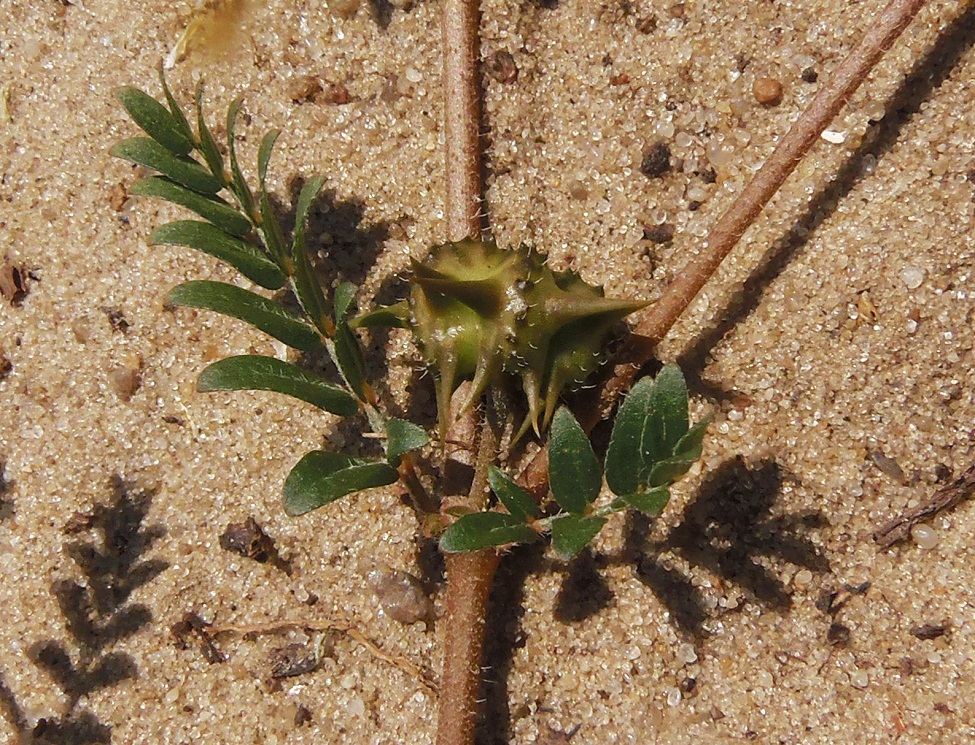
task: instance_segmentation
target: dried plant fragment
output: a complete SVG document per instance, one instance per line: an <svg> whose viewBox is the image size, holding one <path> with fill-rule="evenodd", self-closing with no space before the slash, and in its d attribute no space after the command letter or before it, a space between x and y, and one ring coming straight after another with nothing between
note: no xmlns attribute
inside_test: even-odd
<svg viewBox="0 0 975 745"><path fill-rule="evenodd" d="M909 537L913 526L922 521L940 512L951 508L975 494L975 463L960 476L949 484L939 489L931 498L915 508L906 512L883 526L874 533L874 538L881 548L886 548Z"/></svg>
<svg viewBox="0 0 975 745"><path fill-rule="evenodd" d="M253 517L249 516L245 522L230 524L221 536L219 540L221 548L261 563L269 563L287 573L291 573L290 563L283 560L278 553L274 540L264 532L262 528Z"/></svg>
<svg viewBox="0 0 975 745"><path fill-rule="evenodd" d="M27 273L21 268L10 263L9 258L5 258L0 268L0 295L12 305L16 306L21 304L29 291L27 283Z"/></svg>
<svg viewBox="0 0 975 745"><path fill-rule="evenodd" d="M238 42L248 14L255 0L207 0L203 4L190 14L184 31L163 64L167 70L194 55L201 55L215 59L229 52Z"/></svg>

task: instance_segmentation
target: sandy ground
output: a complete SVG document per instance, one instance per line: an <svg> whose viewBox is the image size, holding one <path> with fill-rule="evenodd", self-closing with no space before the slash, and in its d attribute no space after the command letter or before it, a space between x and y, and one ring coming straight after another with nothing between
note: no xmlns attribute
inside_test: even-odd
<svg viewBox="0 0 975 745"><path fill-rule="evenodd" d="M975 300L975 8L960 0L931 3L871 77L661 349L661 359L680 361L694 387L694 415L715 411L702 469L682 484L660 522L614 521L589 557L568 567L538 553L516 553L504 585L513 609L496 623L487 742L564 742L551 733L579 729L572 743L962 743L975 741L974 512L968 503L933 521L933 549L910 543L879 553L870 534L883 521L931 494L975 460L975 378L971 328ZM276 350L260 333L212 314L163 310L165 292L183 279L232 278L232 272L186 249L146 246L150 230L180 211L123 194L136 175L106 150L135 131L110 93L129 83L160 94L154 68L173 46L190 5L142 0L0 0L0 245L9 262L27 272L27 297L0 307L0 348L9 365L0 384L0 570L1 742L17 742L16 729L66 743L427 743L434 737L434 697L405 661L436 678L438 628L399 624L384 614L366 576L374 569L421 572L414 543L415 521L391 490L355 497L296 520L284 516L278 495L290 466L324 439L362 448L355 431L310 408L270 394L198 395L194 377L216 356ZM484 6L484 51L503 72L487 79L491 219L500 243L530 242L617 296L650 296L692 256L705 233L876 12L876 2L559 2L550 6L489 0ZM284 130L271 174L284 203L293 179L324 172L328 191L313 238L327 271L359 283L364 304L442 235L438 3L334 15L322 2L271 0L248 23L239 50L226 61L177 65L170 82L184 101L203 68L207 107L219 120L232 97L245 96L242 151L249 164L266 129ZM268 685L275 647L318 644L317 634L216 640L227 662L211 665L194 636L180 649L170 630L189 611L214 624L255 625L291 618L313 626L344 619L362 636L339 633L321 669ZM293 573L222 550L219 535L250 515L265 527ZM642 154L657 141L669 144L676 167L657 179L640 173ZM762 75L783 83L782 103L762 107L750 91ZM408 375L412 352L394 343L388 377L394 390ZM325 92L296 103L307 75L319 80ZM670 228L672 243L645 240Z"/></svg>

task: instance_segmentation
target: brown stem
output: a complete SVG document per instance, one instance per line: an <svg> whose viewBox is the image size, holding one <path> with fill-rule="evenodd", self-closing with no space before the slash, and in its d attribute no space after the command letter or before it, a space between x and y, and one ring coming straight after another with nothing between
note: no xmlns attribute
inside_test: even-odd
<svg viewBox="0 0 975 745"><path fill-rule="evenodd" d="M614 387L621 391L628 388L639 368L649 360L656 345L667 333L748 228L755 222L764 207L813 146L823 131L918 12L927 0L892 0L819 92L758 172L712 229L699 254L695 256L668 286L636 329L622 362L629 363L618 372Z"/></svg>
<svg viewBox="0 0 975 745"><path fill-rule="evenodd" d="M745 232L757 219L764 207L812 147L820 135L886 51L924 5L927 0L892 0L823 87L753 178L710 232L698 255L694 257L668 286L627 340L614 361L613 368L593 394L583 402L578 418L587 431L610 412L617 398L630 387L639 371L652 357L655 347L669 331ZM532 494L546 493L548 482L547 451L541 450L525 470L521 480Z"/></svg>
<svg viewBox="0 0 975 745"><path fill-rule="evenodd" d="M469 236L478 237L481 229L481 211L483 191L479 129L480 121L480 103L477 66L479 53L479 14L477 0L445 0L443 11L443 49L444 113L447 239L457 241Z"/></svg>

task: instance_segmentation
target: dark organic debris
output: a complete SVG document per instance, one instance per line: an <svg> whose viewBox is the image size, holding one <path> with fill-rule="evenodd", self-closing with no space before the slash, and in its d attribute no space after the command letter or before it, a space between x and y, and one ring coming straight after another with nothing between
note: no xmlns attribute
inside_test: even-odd
<svg viewBox="0 0 975 745"><path fill-rule="evenodd" d="M290 575L292 570L290 563L283 560L278 553L274 540L268 536L252 516L249 516L244 523L231 523L219 538L221 548L261 563L268 563Z"/></svg>
<svg viewBox="0 0 975 745"><path fill-rule="evenodd" d="M331 634L323 634L317 640L303 644L295 643L282 647L273 649L270 656L271 677L275 679L298 676L312 672L319 669L324 659L332 655L334 648L334 641Z"/></svg>
<svg viewBox="0 0 975 745"><path fill-rule="evenodd" d="M11 264L9 258L5 258L0 265L0 295L9 303L14 306L20 305L29 292L29 288L27 284L27 274L22 268Z"/></svg>
<svg viewBox="0 0 975 745"><path fill-rule="evenodd" d="M186 612L181 621L172 625L170 630L181 649L186 649L192 646L191 638L195 636L206 661L212 664L225 662L227 657L215 644L209 630L210 625L194 612Z"/></svg>
<svg viewBox="0 0 975 745"><path fill-rule="evenodd" d="M949 630L948 626L944 624L938 625L925 624L911 628L910 633L917 638L923 640L931 640L939 638L947 634Z"/></svg>
<svg viewBox="0 0 975 745"><path fill-rule="evenodd" d="M640 168L641 172L648 177L653 178L658 178L664 175L671 167L671 152L669 146L665 143L661 142L657 142L650 147L645 153Z"/></svg>

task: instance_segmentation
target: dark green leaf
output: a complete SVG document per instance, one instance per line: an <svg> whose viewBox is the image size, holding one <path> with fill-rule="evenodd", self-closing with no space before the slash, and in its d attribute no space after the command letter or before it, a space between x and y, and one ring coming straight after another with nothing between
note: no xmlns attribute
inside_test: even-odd
<svg viewBox="0 0 975 745"><path fill-rule="evenodd" d="M235 208L219 197L203 195L164 177L158 176L150 176L135 183L131 189L132 194L163 199L191 210L227 233L242 238L251 232L251 223Z"/></svg>
<svg viewBox="0 0 975 745"><path fill-rule="evenodd" d="M387 437L386 444L387 459L393 466L398 466L402 455L425 446L429 441L429 436L425 429L408 421L391 417L386 424L386 433Z"/></svg>
<svg viewBox="0 0 975 745"><path fill-rule="evenodd" d="M635 493L623 496L613 502L612 506L617 509L630 507L653 516L659 515L666 506L670 499L669 486L659 486L648 491Z"/></svg>
<svg viewBox="0 0 975 745"><path fill-rule="evenodd" d="M299 317L276 302L242 288L221 282L205 281L192 281L177 286L171 291L167 300L169 304L208 309L243 320L293 348L308 352L320 349L323 343L317 332Z"/></svg>
<svg viewBox="0 0 975 745"><path fill-rule="evenodd" d="M523 522L512 515L498 512L480 512L465 515L447 528L440 540L440 547L443 552L452 553L474 551L489 547L517 543L529 543L538 539L538 534Z"/></svg>
<svg viewBox="0 0 975 745"><path fill-rule="evenodd" d="M259 183L261 191L265 191L265 184L267 171L269 162L275 142L280 134L280 130L272 130L266 134L262 140L259 150L258 157L258 169Z"/></svg>
<svg viewBox="0 0 975 745"><path fill-rule="evenodd" d="M617 415L606 458L606 480L613 492L619 495L638 493L658 484L651 484L651 473L657 464L671 457L678 443L687 432L687 390L680 370L674 366L666 366L654 381L646 377L637 383L623 402Z"/></svg>
<svg viewBox="0 0 975 745"><path fill-rule="evenodd" d="M393 305L383 307L361 314L349 323L354 328L386 327L399 328L410 328L410 309L407 301L402 301Z"/></svg>
<svg viewBox="0 0 975 745"><path fill-rule="evenodd" d="M350 282L342 282L334 289L333 300L333 307L336 324L345 321L349 310L355 298L357 290L356 285Z"/></svg>
<svg viewBox="0 0 975 745"><path fill-rule="evenodd" d="M259 206L261 218L260 232L271 256L282 266L288 266L291 260L287 258L284 238L280 225L274 212L268 195L262 191L259 201Z"/></svg>
<svg viewBox="0 0 975 745"><path fill-rule="evenodd" d="M305 311L319 330L326 335L331 335L330 320L326 311L326 304L319 281L315 274L306 245L305 234L310 207L324 183L324 177L314 177L305 183L299 195L296 211L294 237L292 248L292 256L294 263L294 273L293 282L295 293Z"/></svg>
<svg viewBox="0 0 975 745"><path fill-rule="evenodd" d="M255 215L255 202L253 194L248 185L240 168L236 153L236 123L242 103L242 98L234 100L228 110L227 125L227 133L229 154L231 166L232 179L231 188L245 213L249 216Z"/></svg>
<svg viewBox="0 0 975 745"><path fill-rule="evenodd" d="M358 403L348 392L329 383L323 379L292 364L270 357L258 355L242 355L227 358L212 364L199 375L197 386L201 392L232 390L263 390L283 393L315 405L319 408L341 416L348 416L358 411Z"/></svg>
<svg viewBox="0 0 975 745"><path fill-rule="evenodd" d="M284 487L284 504L286 512L292 516L300 515L325 505L354 492L395 483L398 477L397 471L386 463L366 460L325 451L313 451L306 454L292 470L286 480Z"/></svg>
<svg viewBox="0 0 975 745"><path fill-rule="evenodd" d="M581 514L598 496L601 486L602 478L598 460L583 429L566 407L561 407L556 413L551 424L549 444L549 469L551 490L558 504L565 510L572 513Z"/></svg>
<svg viewBox="0 0 975 745"><path fill-rule="evenodd" d="M153 139L139 137L121 141L112 147L111 152L114 156L125 159L142 166L153 169L175 181L201 194L214 195L222 188L222 184L213 177L204 166L189 158L176 156Z"/></svg>
<svg viewBox="0 0 975 745"><path fill-rule="evenodd" d="M182 109L171 92L165 77L164 68L160 64L159 69L161 84L171 113L178 128L187 140L188 139L195 144L196 139L192 129Z"/></svg>
<svg viewBox="0 0 975 745"><path fill-rule="evenodd" d="M661 452L669 455L689 429L688 404L688 393L685 380L680 368L675 365L668 365L661 369L654 382L652 401L652 406L661 423L662 432L661 441Z"/></svg>
<svg viewBox="0 0 975 745"><path fill-rule="evenodd" d="M227 185L224 170L223 159L218 147L206 124L202 105L203 89L203 84L202 80L197 83L196 94L196 104L200 144L199 148L214 177L221 182L221 186Z"/></svg>
<svg viewBox="0 0 975 745"><path fill-rule="evenodd" d="M552 536L552 546L558 556L565 561L569 560L585 547L600 531L606 522L606 518L571 514L567 514L553 519L551 524Z"/></svg>
<svg viewBox="0 0 975 745"><path fill-rule="evenodd" d="M361 400L365 400L366 379L365 366L358 340L345 320L346 315L355 295L356 285L346 282L339 284L335 291L333 301L335 324L335 331L333 339L333 357L345 381Z"/></svg>
<svg viewBox="0 0 975 745"><path fill-rule="evenodd" d="M491 466L488 473L490 487L507 509L510 514L523 522L527 521L529 517L536 518L540 513L539 509L531 495L495 466Z"/></svg>
<svg viewBox="0 0 975 745"><path fill-rule="evenodd" d="M175 221L159 227L150 236L151 244L180 245L198 249L228 263L254 282L268 289L278 289L284 284L285 278L278 266L266 256L260 248L226 233L209 223L194 221Z"/></svg>
<svg viewBox="0 0 975 745"><path fill-rule="evenodd" d="M126 86L115 91L116 98L120 101L135 123L153 139L174 155L181 156L189 155L193 148L193 142L184 132L179 122L168 109L153 98L137 88Z"/></svg>
<svg viewBox="0 0 975 745"><path fill-rule="evenodd" d="M649 486L657 486L672 483L684 475L701 455L703 448L703 438L710 420L709 418L700 422L690 429L674 448L674 454L655 465L650 474L648 480Z"/></svg>

